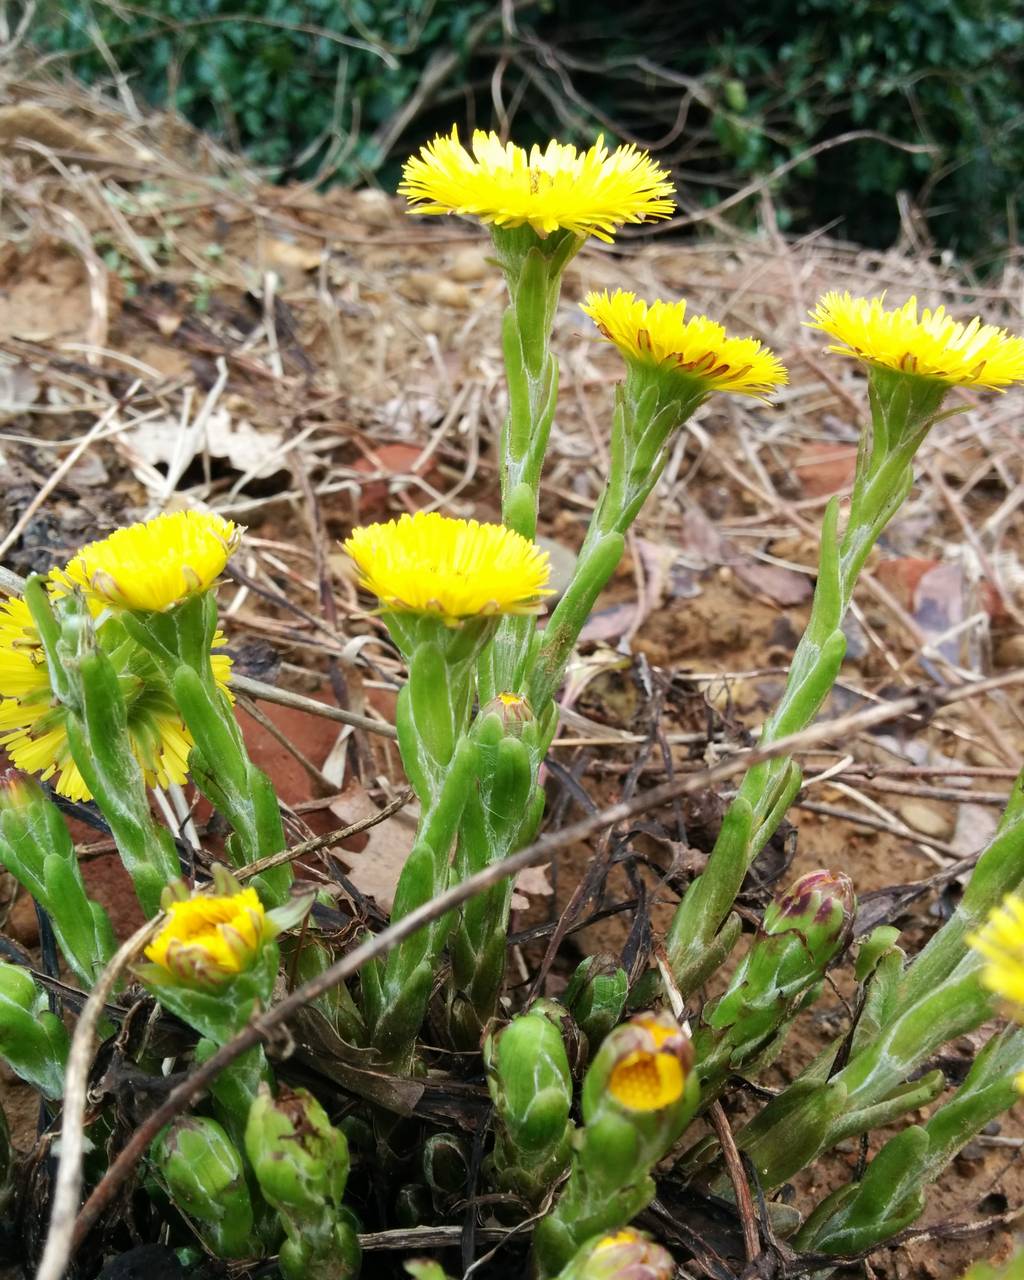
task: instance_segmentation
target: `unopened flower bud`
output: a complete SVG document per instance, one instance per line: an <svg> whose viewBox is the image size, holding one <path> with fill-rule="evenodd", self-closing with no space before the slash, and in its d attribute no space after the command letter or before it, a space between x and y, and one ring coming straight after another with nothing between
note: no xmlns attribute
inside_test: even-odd
<svg viewBox="0 0 1024 1280"><path fill-rule="evenodd" d="M175 1206L199 1224L200 1233L216 1255L225 1258L245 1257L253 1252L253 1212L240 1154L222 1127L213 1119L190 1115L177 1121L158 1136L151 1151L154 1164Z"/></svg>
<svg viewBox="0 0 1024 1280"><path fill-rule="evenodd" d="M646 1235L630 1228L601 1236L586 1243L559 1276L557 1280L672 1280L676 1270L674 1260L666 1249Z"/></svg>
<svg viewBox="0 0 1024 1280"><path fill-rule="evenodd" d="M571 978L563 997L563 1001L586 1036L590 1053L594 1054L606 1035L621 1019L628 992L628 978L626 972L610 955L595 955L584 958Z"/></svg>
<svg viewBox="0 0 1024 1280"><path fill-rule="evenodd" d="M501 721L507 736L520 737L524 727L534 720L534 713L526 698L515 692L506 691L500 693L485 704L480 711L481 717L496 715Z"/></svg>
<svg viewBox="0 0 1024 1280"><path fill-rule="evenodd" d="M817 870L806 874L794 882L783 895L771 903L765 911L760 932L765 936L794 932L801 934L812 955L818 962L827 952L829 960L851 937L856 906L856 899L852 882L844 873L834 874L826 870Z"/></svg>
<svg viewBox="0 0 1024 1280"><path fill-rule="evenodd" d="M497 1138L494 1160L499 1184L533 1202L539 1200L568 1163L571 1128L569 1117L572 1101L572 1083L567 1055L560 1026L542 1011L534 1009L520 1015L484 1043L484 1058L488 1076L488 1087L496 1110Z"/></svg>
<svg viewBox="0 0 1024 1280"><path fill-rule="evenodd" d="M349 1171L348 1143L343 1133L332 1125L320 1103L305 1089L292 1090L279 1085L276 1098L264 1084L251 1106L245 1133L245 1149L265 1199L279 1210L305 1215L321 1214L326 1207L335 1209L341 1204Z"/></svg>
<svg viewBox="0 0 1024 1280"><path fill-rule="evenodd" d="M0 1059L5 1059L17 1075L37 1089L47 1098L59 1098L63 1090L64 1067L69 1049L69 1039L64 1023L46 1008L46 999L28 972L16 964L0 963Z"/></svg>
<svg viewBox="0 0 1024 1280"><path fill-rule="evenodd" d="M45 794L37 781L16 769L6 769L0 775L0 814L9 811L22 811L41 800L45 800Z"/></svg>
<svg viewBox="0 0 1024 1280"><path fill-rule="evenodd" d="M720 1088L729 1071L745 1070L753 1062L766 1062L781 1044L779 1034L822 980L828 964L850 939L857 902L848 876L816 870L800 878L765 910L762 924L748 952L737 967L722 998L704 1008L704 1025L696 1032L702 1082L706 1096Z"/></svg>

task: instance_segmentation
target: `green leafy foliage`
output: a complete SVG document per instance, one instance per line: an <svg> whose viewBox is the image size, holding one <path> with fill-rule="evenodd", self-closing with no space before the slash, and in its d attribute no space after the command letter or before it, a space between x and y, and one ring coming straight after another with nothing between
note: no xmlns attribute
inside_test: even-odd
<svg viewBox="0 0 1024 1280"><path fill-rule="evenodd" d="M838 13L834 0L771 0L756 6L727 5L738 20L701 68L719 87L713 117L717 138L743 172L764 173L813 145L851 131L871 130L902 143L931 146L932 151L915 153L867 139L825 151L789 172L776 189L784 219L801 226L840 220L843 234L872 245L890 242L898 228L897 192L905 191L918 203L938 241L969 252L995 249L1024 190L1024 93L1022 89L1024 13L1008 0L852 0Z"/></svg>
<svg viewBox="0 0 1024 1280"><path fill-rule="evenodd" d="M35 32L37 46L69 54L69 69L88 82L110 80L111 56L140 98L156 105L171 104L194 124L244 149L253 161L289 176L308 176L333 155L341 178L351 181L376 171L383 160L376 131L410 100L433 58L451 52L459 66L470 52L474 24L494 7L485 0L268 0L156 0L129 8L84 0L47 0ZM500 34L500 23L493 24L490 35Z"/></svg>
<svg viewBox="0 0 1024 1280"><path fill-rule="evenodd" d="M193 123L220 136L283 179L321 174L349 183L373 175L391 187L403 156L450 123L500 125L494 101L502 103L516 140L530 142L552 136L589 143L599 131L651 143L678 174L689 205L712 204L742 185L784 167L768 188L781 226L796 232L834 224L839 235L876 247L890 244L901 229L900 194L922 214L933 242L967 257L998 258L1014 240L1024 186L1024 12L1014 0L850 0L839 9L833 0L724 0L716 9L651 0L628 6L602 0L585 7L568 0L515 4L510 28L503 27L503 6L483 0L156 0L126 9L96 0L45 0L35 39L86 81L110 81L113 60L142 100L174 106ZM758 201L748 199L729 215L741 220L759 217ZM840 145L819 147L849 133L865 134Z"/></svg>

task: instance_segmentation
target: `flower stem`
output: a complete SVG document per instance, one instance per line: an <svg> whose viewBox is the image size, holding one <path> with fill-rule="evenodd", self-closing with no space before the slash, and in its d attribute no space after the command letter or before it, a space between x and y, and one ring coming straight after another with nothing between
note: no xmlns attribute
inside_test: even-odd
<svg viewBox="0 0 1024 1280"><path fill-rule="evenodd" d="M783 696L763 727L762 746L803 729L814 719L832 688L846 651L842 626L860 572L877 539L904 500L913 480L912 458L939 413L945 385L877 369L871 375L871 429L862 437L847 526L841 541L837 541L838 498L829 503L823 523L819 570L810 619L795 652ZM776 830L801 783L802 773L792 757L778 757L752 767L745 775L729 812L744 816L749 833L742 849L735 842L735 824L725 824L704 872L692 882L676 912L667 935L668 955L676 981L684 996L695 990L708 974L707 959L709 947L732 905L751 863Z"/></svg>
<svg viewBox="0 0 1024 1280"><path fill-rule="evenodd" d="M54 607L39 576L28 580L24 593L45 652L54 692L67 709L66 729L73 758L110 828L125 866L131 876L144 913L150 917L159 910L161 893L166 885L181 874L180 862L170 833L154 821L150 808L143 774L133 751L127 725L127 713L117 672L96 639L91 616L82 596L71 594Z"/></svg>
<svg viewBox="0 0 1024 1280"><path fill-rule="evenodd" d="M438 619L387 614L389 631L406 656L410 676L399 697L397 724L402 761L422 808L416 839L399 877L391 918L393 923L444 891L450 882L452 845L476 771L476 751L466 732L472 704L473 676L481 646L493 632L493 623L485 619L470 620L462 628L448 629ZM415 1045L435 980L438 959L452 924L450 915L432 922L396 946L383 962L366 966L362 981L363 1010L372 1043L389 1067L404 1074L411 1070Z"/></svg>
<svg viewBox="0 0 1024 1280"><path fill-rule="evenodd" d="M189 774L204 796L226 817L234 829L225 846L232 865L239 868L285 849L285 838L277 796L267 775L250 760L241 731L227 695L217 685L210 657L217 626L217 607L212 591L189 599L166 613L125 613L124 624L130 635L150 652L168 679L177 705L195 743L189 757ZM292 878L291 866L283 865L262 873L252 881L263 899L272 906L280 905L287 897Z"/></svg>

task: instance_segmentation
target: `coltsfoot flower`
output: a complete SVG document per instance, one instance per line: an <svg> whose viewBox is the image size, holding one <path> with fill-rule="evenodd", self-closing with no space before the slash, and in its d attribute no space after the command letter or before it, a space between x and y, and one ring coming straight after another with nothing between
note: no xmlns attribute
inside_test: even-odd
<svg viewBox="0 0 1024 1280"><path fill-rule="evenodd" d="M460 141L455 127L448 137L439 135L406 163L398 193L408 199L416 214L459 214L475 217L482 222L510 228L528 224L542 239L561 228L581 237L593 236L609 243L620 225L668 217L674 211L673 189L668 173L634 145L622 146L610 153L602 137L586 152L552 140L543 151L535 145L529 152L513 143L502 143L496 134L474 131L470 154Z"/></svg>
<svg viewBox="0 0 1024 1280"><path fill-rule="evenodd" d="M1011 893L991 912L983 928L967 939L969 943L987 962L981 974L982 983L1006 1002L1017 1021L1024 1022L1024 900ZM1014 1079L1018 1090L1024 1094L1024 1072Z"/></svg>
<svg viewBox="0 0 1024 1280"><path fill-rule="evenodd" d="M182 984L213 989L231 980L253 964L268 934L266 913L255 889L246 888L226 895L199 895L170 902L166 905L168 920L145 951L146 957Z"/></svg>
<svg viewBox="0 0 1024 1280"><path fill-rule="evenodd" d="M1024 1022L1024 900L1015 895L1009 895L991 913L984 927L969 939L971 946L983 956L987 962L982 974L985 985L1012 1005L1016 1016Z"/></svg>
<svg viewBox="0 0 1024 1280"><path fill-rule="evenodd" d="M646 1034L647 1042L623 1054L612 1066L607 1082L608 1093L621 1105L631 1111L649 1112L662 1110L677 1102L684 1093L687 1070L693 1059L689 1043L673 1020L650 1016L634 1019L631 1026Z"/></svg>
<svg viewBox="0 0 1024 1280"><path fill-rule="evenodd" d="M449 626L458 626L468 618L506 614L532 614L540 611L544 597L552 593L547 586L550 570L547 554L521 535L501 525L445 517L437 513L418 513L387 522L355 528L343 546L359 569L360 585L379 598L384 611L437 615Z"/></svg>
<svg viewBox="0 0 1024 1280"><path fill-rule="evenodd" d="M966 325L953 319L942 306L918 312L917 298L912 297L900 308L884 309L884 294L870 299L832 290L820 300L806 325L834 337L838 345L829 346L831 352L861 359L870 364L952 385L972 385L999 390L1024 379L1024 339L981 321L977 316Z"/></svg>
<svg viewBox="0 0 1024 1280"><path fill-rule="evenodd" d="M185 511L163 514L149 521L119 529L106 538L87 545L72 559L63 574L69 584L78 586L108 605L136 611L165 612L192 596L204 593L212 587L241 541L242 529L212 512Z"/></svg>
<svg viewBox="0 0 1024 1280"><path fill-rule="evenodd" d="M0 744L16 767L50 781L58 794L75 801L87 801L92 797L71 755L66 726L67 709L53 695L44 649L29 608L20 596L0 602ZM192 740L167 687L149 655L119 634L112 657L118 667L128 715L128 731L134 753L149 786L185 783ZM232 660L225 654L212 654L212 667L218 684L227 694ZM218 647L226 638L219 631L213 641ZM62 591L54 574L55 596ZM97 611L103 606L90 600Z"/></svg>
<svg viewBox="0 0 1024 1280"><path fill-rule="evenodd" d="M675 1262L666 1249L646 1235L629 1227L604 1235L585 1244L557 1280L671 1280L676 1272Z"/></svg>
<svg viewBox="0 0 1024 1280"><path fill-rule="evenodd" d="M789 380L786 370L773 353L756 339L729 337L721 324L702 315L686 318L686 301L646 303L630 291L590 292L580 308L593 320L602 336L617 347L628 364L654 369L703 385L706 392L719 391L747 395L761 399Z"/></svg>

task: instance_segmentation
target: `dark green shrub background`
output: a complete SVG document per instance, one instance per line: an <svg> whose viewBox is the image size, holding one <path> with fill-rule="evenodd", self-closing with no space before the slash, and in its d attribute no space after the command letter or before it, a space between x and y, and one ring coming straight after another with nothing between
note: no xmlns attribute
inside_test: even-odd
<svg viewBox="0 0 1024 1280"><path fill-rule="evenodd" d="M890 243L900 230L896 194L903 191L923 214L935 246L992 262L1014 241L1024 179L1024 10L1019 0L724 0L712 5L676 0L517 3L511 28L503 28L501 4L480 0L145 0L137 5L45 0L33 29L37 48L63 54L57 64L91 82L110 81L110 66L97 48L99 36L138 96L160 106L170 102L191 121L239 147L282 179L315 175L328 160L331 181L375 180L392 186L403 155L455 119L463 127L499 123L492 85L516 139L592 140L598 132L657 145L660 159L674 166L688 207L712 203L817 143L852 130L872 130L895 140L932 146L930 154L911 154L880 141L855 141L808 159L773 183L771 193L780 221L791 231L835 224L836 233L877 247ZM756 217L756 203L747 201L728 215L742 222Z"/></svg>

